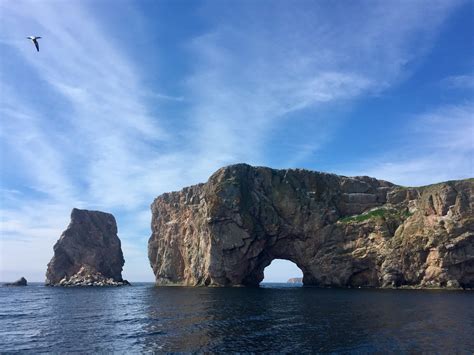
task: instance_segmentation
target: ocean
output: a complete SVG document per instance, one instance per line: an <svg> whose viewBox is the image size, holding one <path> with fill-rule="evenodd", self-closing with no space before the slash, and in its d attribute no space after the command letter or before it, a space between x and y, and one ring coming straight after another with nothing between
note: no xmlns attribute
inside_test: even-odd
<svg viewBox="0 0 474 355"><path fill-rule="evenodd" d="M108 288L53 288L34 283L26 287L0 287L0 352L101 352L105 351L132 352L162 351L167 352L439 352L461 352L472 353L474 349L474 293L467 291L343 289L322 289L283 284L264 284L259 288L207 288L155 287L150 283L137 283L130 287Z"/></svg>

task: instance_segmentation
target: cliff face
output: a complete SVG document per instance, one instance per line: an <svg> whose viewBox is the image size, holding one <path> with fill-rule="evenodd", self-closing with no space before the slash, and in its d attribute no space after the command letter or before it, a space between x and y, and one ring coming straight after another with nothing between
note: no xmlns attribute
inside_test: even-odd
<svg viewBox="0 0 474 355"><path fill-rule="evenodd" d="M73 209L71 213L71 222L58 241L54 246L54 255L48 266L46 276L46 284L51 285L71 286L78 285L88 285L92 286L115 285L123 283L121 272L124 262L120 241L117 235L117 226L114 216L104 212Z"/></svg>
<svg viewBox="0 0 474 355"><path fill-rule="evenodd" d="M149 241L149 257L158 285L213 285L218 286L257 285L262 281L264 268L277 258L293 261L303 272L304 285L347 287L396 287L400 286L431 287L474 287L474 247L473 180L453 181L420 188L403 188L388 182L366 177L347 177L302 170L277 170L240 164L220 169L206 183L185 188L179 192L166 193L156 198L152 205L152 235Z"/></svg>

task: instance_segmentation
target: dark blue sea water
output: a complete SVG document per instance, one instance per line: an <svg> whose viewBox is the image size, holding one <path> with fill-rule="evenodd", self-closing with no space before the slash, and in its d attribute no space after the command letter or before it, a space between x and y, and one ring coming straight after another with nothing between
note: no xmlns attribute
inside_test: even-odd
<svg viewBox="0 0 474 355"><path fill-rule="evenodd" d="M326 352L404 352L409 351L473 353L474 349L474 293L465 291L355 290L291 287L281 284L268 284L260 288L157 288L150 284L136 284L131 287L111 288L52 288L34 284L26 287L0 287L0 351L61 352L73 351L84 352L110 351L133 352L156 351Z"/></svg>

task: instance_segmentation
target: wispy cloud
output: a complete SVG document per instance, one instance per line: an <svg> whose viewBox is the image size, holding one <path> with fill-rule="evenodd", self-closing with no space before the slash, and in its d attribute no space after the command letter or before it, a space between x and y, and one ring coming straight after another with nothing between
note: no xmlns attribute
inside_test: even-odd
<svg viewBox="0 0 474 355"><path fill-rule="evenodd" d="M36 130L19 126L19 120L9 115L18 134L8 136L34 136L38 143L45 145L52 137L61 135L61 140L48 145L48 152L27 149L18 145L24 160L30 167L37 180L52 181L50 174L68 174L70 178L54 184L66 187L76 184L84 186L78 193L89 200L95 200L108 206L134 207L142 202L138 184L129 185L128 181L133 181L149 172L158 156L153 147L160 143L165 144L169 136L160 126L159 118L151 115L142 94L144 90L140 81L140 75L131 61L120 50L117 40L102 30L94 17L77 2L42 4L35 2L20 2L6 5L4 11L12 14L6 26L11 37L22 31L19 19L35 22L38 30L43 36L43 50L37 55L23 42L15 47L35 70L40 80L47 82L53 90L63 97L63 111L51 113L57 118L52 124L44 112L35 113L36 121L44 126ZM4 102L10 102L16 111L24 111L24 101L9 94ZM65 126L63 130L58 133L58 126ZM120 197L113 191L122 191ZM59 166L50 166L59 162L63 163ZM48 193L54 193L50 188L46 187ZM58 192L59 198L65 198Z"/></svg>
<svg viewBox="0 0 474 355"><path fill-rule="evenodd" d="M188 95L196 100L190 113L195 128L191 136L203 157L208 161L213 158L217 163L241 160L260 163L266 159L259 154L270 138L273 127L285 123L291 113L308 108L314 109L313 120L326 120L316 114L319 107L355 99L363 95L375 95L408 76L418 60L429 50L437 32L448 14L459 2L409 2L359 3L342 7L334 6L329 14L323 2L310 6L306 3L282 10L284 2L261 2L251 4L246 2L233 3L215 22L211 32L195 39L190 47L191 56L196 59L195 73L188 81ZM327 140L330 132L318 131L311 142L316 149L320 141ZM206 9L211 11L217 3L211 1ZM261 21L268 16L272 21ZM362 6L364 10L352 8Z"/></svg>
<svg viewBox="0 0 474 355"><path fill-rule="evenodd" d="M409 127L405 127L407 141L382 155L368 157L361 161L357 162L358 168L350 170L340 170L339 172L346 175L368 175L391 181L398 184L410 186L419 186L454 179L474 177L474 104L464 104L456 106L443 106L413 118L412 123Z"/></svg>
<svg viewBox="0 0 474 355"><path fill-rule="evenodd" d="M185 100L183 96L175 96L167 95L159 93L154 92L150 92L148 95L149 97L158 99L163 100L172 101L181 102Z"/></svg>
<svg viewBox="0 0 474 355"><path fill-rule="evenodd" d="M65 227L68 223L69 216L66 208L70 207L55 202L51 203L44 202L40 203L27 199L18 197L11 201L16 203L16 208L0 208L0 279L5 280L10 280L24 276L30 281L43 281L45 277L46 266L53 255L52 247Z"/></svg>
<svg viewBox="0 0 474 355"><path fill-rule="evenodd" d="M18 109L24 105L12 98L4 96L5 101L2 101L2 107L0 111L6 119L2 121L2 128L0 132L0 136L3 140L3 144L7 144L13 152L17 159L15 163L19 165L23 177L29 180L30 188L49 195L52 200L71 201L74 197L74 182L65 174L64 161L65 156L63 154L66 148L62 143L62 138L51 133L47 139L41 124L41 120L36 113L24 109ZM57 145L62 145L64 150L62 153L58 148ZM6 90L1 91L6 95ZM51 143L53 139L56 145Z"/></svg>
<svg viewBox="0 0 474 355"><path fill-rule="evenodd" d="M466 89L473 90L474 88L474 75L459 75L455 76L450 76L446 78L445 78L441 81L441 85L444 87L455 89Z"/></svg>

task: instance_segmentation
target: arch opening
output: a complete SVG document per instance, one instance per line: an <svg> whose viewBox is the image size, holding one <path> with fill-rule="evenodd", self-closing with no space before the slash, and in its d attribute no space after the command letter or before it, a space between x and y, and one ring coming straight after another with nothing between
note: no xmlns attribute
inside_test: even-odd
<svg viewBox="0 0 474 355"><path fill-rule="evenodd" d="M297 266L297 264L289 260L283 259L275 259L263 270L264 274L264 277L260 284L277 283L287 283L296 286L302 286L303 271Z"/></svg>

